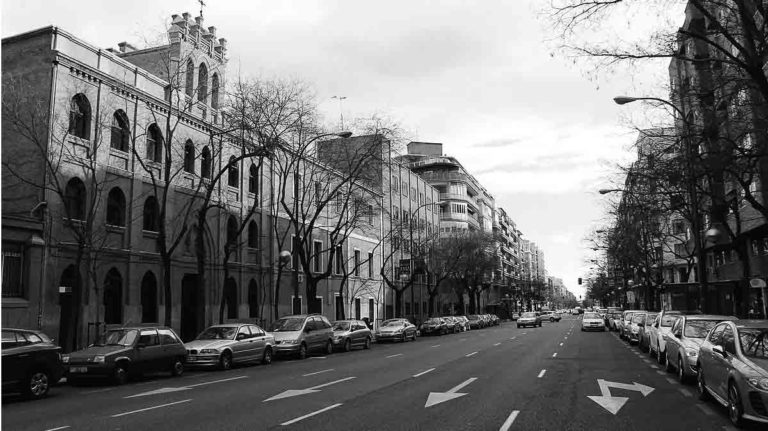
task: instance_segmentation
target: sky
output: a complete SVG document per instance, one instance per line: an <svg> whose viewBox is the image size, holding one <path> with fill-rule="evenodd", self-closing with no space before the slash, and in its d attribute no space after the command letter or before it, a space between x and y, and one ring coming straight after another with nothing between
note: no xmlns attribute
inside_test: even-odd
<svg viewBox="0 0 768 431"><path fill-rule="evenodd" d="M618 165L632 160L639 107L618 107L610 99L621 94L664 96L666 62L657 62L632 69L595 74L594 65L570 58L557 49L557 41L544 13L550 0L462 0L391 0L386 2L367 0L206 0L204 26L216 26L218 36L228 39L228 73L257 77L292 77L311 83L327 123L337 123L341 113L347 121L379 113L399 121L415 140L443 143L443 153L457 158L495 198L497 207L503 207L526 237L544 250L548 275L562 278L566 287L578 296L584 294L584 286L577 285L577 279L586 275L593 252L583 240L606 220L604 199L596 191L614 184ZM164 32L171 15L186 12L199 16L200 4L193 0L106 2L93 0L72 2L29 0L3 2L0 8L0 33L5 37L53 24L96 46L109 49L124 40L140 48ZM600 28L600 37L632 37L628 23L618 18L609 28ZM644 31L659 18L633 15L634 31ZM672 19L683 18L675 9ZM346 97L341 104L333 96Z"/></svg>

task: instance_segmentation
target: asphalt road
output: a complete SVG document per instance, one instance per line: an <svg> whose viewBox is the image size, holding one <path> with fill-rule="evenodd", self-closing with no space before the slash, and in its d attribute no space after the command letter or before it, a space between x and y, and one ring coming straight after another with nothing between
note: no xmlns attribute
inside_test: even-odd
<svg viewBox="0 0 768 431"><path fill-rule="evenodd" d="M182 378L159 376L121 386L56 387L47 399L31 402L3 397L2 429L23 431L76 430L260 430L269 429L334 430L731 430L725 409L713 403L697 401L695 387L679 384L644 353L606 332L580 333L580 320L569 316L559 323L545 323L542 328L518 328L511 322L492 328L451 335L419 338L416 342L374 345L372 349L314 357L304 360L276 360L272 365L237 368L226 372L214 371L187 372Z"/></svg>

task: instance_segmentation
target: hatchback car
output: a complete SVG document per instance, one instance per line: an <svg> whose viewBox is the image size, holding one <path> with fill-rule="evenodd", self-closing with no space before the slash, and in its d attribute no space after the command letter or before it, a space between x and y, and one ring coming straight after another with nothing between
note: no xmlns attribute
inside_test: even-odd
<svg viewBox="0 0 768 431"><path fill-rule="evenodd" d="M334 322L332 327L333 333L333 341L334 347L348 352L354 347L361 347L368 350L371 346L372 338L372 333L365 323L359 320L340 320Z"/></svg>
<svg viewBox="0 0 768 431"><path fill-rule="evenodd" d="M478 315L469 315L467 317L469 321L469 325L471 329L480 329L485 327L485 321Z"/></svg>
<svg viewBox="0 0 768 431"><path fill-rule="evenodd" d="M416 339L417 327L411 323L406 319L390 319L382 322L382 323L376 331L375 336L377 341L399 341L406 342L409 338L414 342Z"/></svg>
<svg viewBox="0 0 768 431"><path fill-rule="evenodd" d="M86 378L109 378L117 385L125 383L130 376L138 376L146 373L168 371L173 377L182 375L187 354L184 345L174 331L167 327L122 327L108 330L98 342L84 349L63 356L62 360L66 367L69 383L76 383Z"/></svg>
<svg viewBox="0 0 768 431"><path fill-rule="evenodd" d="M184 344L187 351L187 362L188 366L209 367L217 367L223 370L228 370L235 364L241 364L257 362L269 365L272 361L273 351L275 342L274 337L256 325L250 324L223 324L211 326L200 333L196 339Z"/></svg>
<svg viewBox="0 0 768 431"><path fill-rule="evenodd" d="M664 365L666 344L664 336L669 333L674 322L682 315L682 311L664 310L659 313L658 319L654 321L653 327L649 332L649 355L653 356L655 354L659 363Z"/></svg>
<svg viewBox="0 0 768 431"><path fill-rule="evenodd" d="M318 314L294 315L283 317L273 322L270 328L270 332L275 341L274 351L275 355L295 355L301 359L306 358L309 353L315 351L330 355L333 351L333 335L332 326L326 317Z"/></svg>
<svg viewBox="0 0 768 431"><path fill-rule="evenodd" d="M457 320L452 316L443 316L439 318L441 318L445 324L445 328L447 333L456 333L460 332L460 327L458 324Z"/></svg>
<svg viewBox="0 0 768 431"><path fill-rule="evenodd" d="M545 312L540 316L542 320L543 320L551 322L559 322L561 319L561 315L558 314L554 312Z"/></svg>
<svg viewBox="0 0 768 431"><path fill-rule="evenodd" d="M607 329L604 324L603 320L599 314L592 312L587 312L583 315L582 322L581 331L606 331Z"/></svg>
<svg viewBox="0 0 768 431"><path fill-rule="evenodd" d="M720 322L727 320L738 320L733 316L711 315L682 315L674 324L669 334L665 334L667 371L677 371L677 375L680 382L685 382L691 376L695 376L697 372L696 366L700 347L710 330Z"/></svg>
<svg viewBox="0 0 768 431"><path fill-rule="evenodd" d="M469 322L466 316L456 316L455 319L457 319L459 326L461 331L464 332L470 329L469 324Z"/></svg>
<svg viewBox="0 0 768 431"><path fill-rule="evenodd" d="M428 318L424 323L421 324L420 329L422 335L432 335L436 334L441 335L448 333L448 327L444 319L439 317Z"/></svg>
<svg viewBox="0 0 768 431"><path fill-rule="evenodd" d="M642 310L627 310L622 313L621 318L618 323L618 328L619 335L621 339L626 339L627 335L631 322L633 314L639 312L645 312Z"/></svg>
<svg viewBox="0 0 768 431"><path fill-rule="evenodd" d="M41 398L47 395L51 386L55 385L63 375L63 370L60 347L56 346L50 338L42 332L22 329L2 328L2 388L4 392L20 392L25 397L33 399Z"/></svg>
<svg viewBox="0 0 768 431"><path fill-rule="evenodd" d="M698 359L698 390L700 399L705 400L711 397L728 408L729 418L734 425L741 426L746 419L768 424L768 320L737 320L719 323L708 335L700 347Z"/></svg>
<svg viewBox="0 0 768 431"><path fill-rule="evenodd" d="M516 322L518 328L530 326L534 327L538 326L541 327L542 325L541 317L536 314L538 313L532 312L524 312Z"/></svg>

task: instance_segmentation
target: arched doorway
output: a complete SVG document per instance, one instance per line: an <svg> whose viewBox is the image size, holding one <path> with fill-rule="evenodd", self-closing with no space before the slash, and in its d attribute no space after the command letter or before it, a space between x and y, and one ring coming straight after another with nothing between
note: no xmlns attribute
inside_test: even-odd
<svg viewBox="0 0 768 431"><path fill-rule="evenodd" d="M249 313L249 317L253 318L255 317L259 317L259 313L258 306L259 305L258 298L258 286L256 280L251 279L248 289L248 299Z"/></svg>
<svg viewBox="0 0 768 431"><path fill-rule="evenodd" d="M104 324L121 324L123 320L122 279L121 275L116 268L111 268L107 274L105 279L104 286L103 302L104 306Z"/></svg>
<svg viewBox="0 0 768 431"><path fill-rule="evenodd" d="M238 316L237 286L234 278L230 277L226 281L224 287L224 300L226 308L225 316L230 319L238 318Z"/></svg>
<svg viewBox="0 0 768 431"><path fill-rule="evenodd" d="M142 323L153 323L158 322L158 306L157 283L156 278L152 271L147 271L144 276L141 283L141 295Z"/></svg>
<svg viewBox="0 0 768 431"><path fill-rule="evenodd" d="M197 274L186 274L182 280L181 316L180 335L184 342L194 339L197 335L201 328L199 324L202 313L200 309L202 302L199 296L197 285ZM165 301L171 301L171 298L166 298Z"/></svg>
<svg viewBox="0 0 768 431"><path fill-rule="evenodd" d="M73 292L79 291L77 285L79 278L77 274L77 270L74 265L69 265L63 272L60 278L59 285L59 304L60 308L59 325L59 343L65 353L73 350L77 343L77 322L75 310L74 311L75 304Z"/></svg>

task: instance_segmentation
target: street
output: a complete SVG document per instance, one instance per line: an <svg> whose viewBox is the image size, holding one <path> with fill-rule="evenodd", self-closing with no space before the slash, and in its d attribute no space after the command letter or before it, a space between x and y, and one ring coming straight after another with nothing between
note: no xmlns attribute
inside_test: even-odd
<svg viewBox="0 0 768 431"><path fill-rule="evenodd" d="M3 401L2 429L25 431L64 430L153 430L179 428L186 430L322 429L333 430L527 430L539 429L592 430L697 430L730 429L726 411L715 404L698 402L694 386L682 386L639 350L608 332L580 332L580 319L568 315L559 323L546 323L540 328L518 328L511 321L500 326L444 336L420 337L414 342L374 345L372 349L312 357L303 361L282 359L270 365L239 368L227 371L187 371L182 378L159 376L121 386L93 385L81 387L59 386L45 399L29 403L6 397Z"/></svg>

